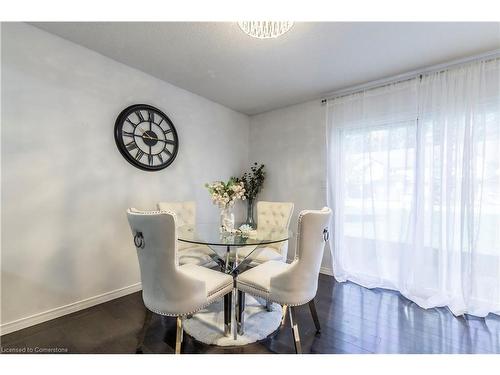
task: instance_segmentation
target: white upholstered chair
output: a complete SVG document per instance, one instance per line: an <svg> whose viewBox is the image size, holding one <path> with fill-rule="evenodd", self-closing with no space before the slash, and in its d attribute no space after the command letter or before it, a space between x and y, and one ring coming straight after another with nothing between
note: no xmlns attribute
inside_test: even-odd
<svg viewBox="0 0 500 375"><path fill-rule="evenodd" d="M213 251L206 246L205 246L178 241L179 257L179 262L181 265L186 264L193 264L210 268L217 266L217 263L210 257L213 255ZM196 223L196 202L192 201L184 201L182 202L159 202L157 205L158 210L173 212L176 214L177 222L177 226L190 226L194 227Z"/></svg>
<svg viewBox="0 0 500 375"><path fill-rule="evenodd" d="M259 201L256 206L257 210L257 230L265 231L272 228L281 228L284 230L288 230L292 214L293 214L294 204L290 202L277 202ZM270 244L260 248L251 255L252 259L250 267L264 263L271 260L286 262L288 249L288 241L279 243ZM244 257L253 251L255 247L249 246L238 249L238 254Z"/></svg>
<svg viewBox="0 0 500 375"><path fill-rule="evenodd" d="M183 201L181 202L160 202L157 204L158 210L173 212L176 214L176 221L178 226L189 225L194 226L196 223L196 202L192 201ZM190 245L186 243L185 245Z"/></svg>
<svg viewBox="0 0 500 375"><path fill-rule="evenodd" d="M182 324L183 317L194 313L227 294L232 292L233 286L233 278L226 274L192 264L179 265L176 219L176 214L163 211L139 211L128 209L127 215L139 261L142 286L142 297L147 310L145 321L139 339L139 344L137 352L142 352L142 346L145 334L153 313L177 317L177 328L175 354L180 353L183 333Z"/></svg>
<svg viewBox="0 0 500 375"><path fill-rule="evenodd" d="M315 307L314 300L317 290L319 273L324 250L325 243L328 239L328 225L331 215L331 210L325 206L322 210L305 210L300 213L298 221L297 250L295 260L290 264L279 261L272 260L245 271L237 277L237 288L239 292L247 293L283 305L283 323L285 318L287 307L289 308L290 321L295 342L296 353L301 353L300 339L295 312L295 306L304 305L308 302L317 331L321 331Z"/></svg>

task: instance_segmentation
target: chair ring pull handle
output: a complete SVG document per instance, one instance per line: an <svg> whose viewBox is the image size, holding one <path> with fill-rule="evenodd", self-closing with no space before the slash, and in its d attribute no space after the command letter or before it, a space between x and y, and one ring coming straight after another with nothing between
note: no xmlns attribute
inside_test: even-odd
<svg viewBox="0 0 500 375"><path fill-rule="evenodd" d="M328 242L329 240L329 232L327 228L326 227L323 231L323 237L325 242Z"/></svg>
<svg viewBox="0 0 500 375"><path fill-rule="evenodd" d="M137 248L141 248L142 250L145 246L145 243L144 238L142 232L137 232L134 237L134 243Z"/></svg>

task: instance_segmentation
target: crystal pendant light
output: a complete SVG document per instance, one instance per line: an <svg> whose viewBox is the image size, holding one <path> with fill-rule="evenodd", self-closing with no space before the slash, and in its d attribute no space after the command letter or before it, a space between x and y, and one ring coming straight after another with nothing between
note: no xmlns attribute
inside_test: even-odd
<svg viewBox="0 0 500 375"><path fill-rule="evenodd" d="M293 22L284 22L262 21L248 21L244 22L237 22L242 31L251 36L259 39L276 38L284 34L290 30L293 25Z"/></svg>

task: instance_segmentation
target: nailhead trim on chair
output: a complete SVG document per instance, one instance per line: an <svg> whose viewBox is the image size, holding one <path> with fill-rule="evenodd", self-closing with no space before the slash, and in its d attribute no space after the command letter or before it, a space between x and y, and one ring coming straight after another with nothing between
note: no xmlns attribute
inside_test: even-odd
<svg viewBox="0 0 500 375"><path fill-rule="evenodd" d="M208 293L208 298L215 295L221 291L227 288L229 286L225 285L227 286L223 286L209 294ZM231 286L233 286L232 283Z"/></svg>
<svg viewBox="0 0 500 375"><path fill-rule="evenodd" d="M299 256L297 250L299 248L300 238L300 233L301 223L304 215L304 211L303 211L299 214L298 219L298 226L296 241L296 249L294 259L294 261L299 259Z"/></svg>
<svg viewBox="0 0 500 375"><path fill-rule="evenodd" d="M130 208L131 213L135 214L144 215L153 215L165 213L176 215L175 212L163 210L146 210L148 211L143 210L139 210L134 208Z"/></svg>
<svg viewBox="0 0 500 375"><path fill-rule="evenodd" d="M298 217L298 228L296 242L296 249L300 248L299 247L300 239L300 229L302 220L305 215L313 211L310 210L302 210ZM295 255L294 260L298 260L299 259L299 255L297 253L297 249Z"/></svg>
<svg viewBox="0 0 500 375"><path fill-rule="evenodd" d="M237 288L243 292L248 293L252 295L257 296L266 300L267 301L277 303L281 305L294 306L300 306L305 304L314 299L314 297L303 302L298 303L294 304L291 304L284 301L280 301L275 299L271 299L269 296L269 292L267 291L262 290L241 282L238 282L238 283L250 288L255 289L252 291L248 291Z"/></svg>
<svg viewBox="0 0 500 375"><path fill-rule="evenodd" d="M195 221L196 203L193 201L176 201L172 202L168 201L164 201L162 202L158 202L157 205L158 210L174 211L179 219L179 225L194 225ZM160 207L163 206L163 208Z"/></svg>
<svg viewBox="0 0 500 375"><path fill-rule="evenodd" d="M180 316L192 315L208 306L216 301L220 298L229 293L233 291L233 286L232 284L230 285L225 287L219 290L220 291L209 296L207 303L206 303L194 310L189 312L181 313L177 314L165 313L155 309L150 308L149 306L145 304L146 308L147 308L154 313L158 314L158 315L175 317ZM221 293L224 292L226 293Z"/></svg>
<svg viewBox="0 0 500 375"><path fill-rule="evenodd" d="M237 284L241 284L247 287L252 288L263 293L269 293L269 291L258 287L254 285L246 283L246 282L237 281Z"/></svg>

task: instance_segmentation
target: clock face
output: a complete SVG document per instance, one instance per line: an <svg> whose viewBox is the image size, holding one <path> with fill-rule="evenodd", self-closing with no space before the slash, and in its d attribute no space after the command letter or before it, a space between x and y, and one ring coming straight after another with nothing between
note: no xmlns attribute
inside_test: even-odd
<svg viewBox="0 0 500 375"><path fill-rule="evenodd" d="M152 171L161 170L171 164L175 158L177 154L179 144L176 130L170 119L161 111L153 106L142 104L137 104L126 108L121 112L116 121L114 131L115 139L118 149L127 161L133 165L143 170Z"/></svg>

